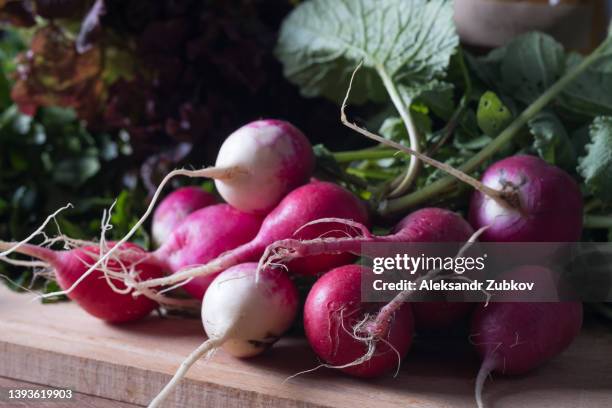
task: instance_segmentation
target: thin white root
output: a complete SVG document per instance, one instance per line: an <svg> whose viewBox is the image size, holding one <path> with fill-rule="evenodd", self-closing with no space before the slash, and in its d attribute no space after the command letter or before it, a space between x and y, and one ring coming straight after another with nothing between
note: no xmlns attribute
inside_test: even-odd
<svg viewBox="0 0 612 408"><path fill-rule="evenodd" d="M60 208L46 218L44 222L31 234L26 238L10 248L4 252L0 252L0 258L5 257L14 252L21 246L27 243L33 239L40 234L44 234L44 230L48 224L52 221L54 221L56 216L61 212L74 206L70 203L65 206Z"/></svg>
<svg viewBox="0 0 612 408"><path fill-rule="evenodd" d="M475 397L478 408L484 408L483 394L483 390L486 380L489 376L495 364L495 360L492 358L488 358L483 361L476 379L475 390Z"/></svg>
<svg viewBox="0 0 612 408"><path fill-rule="evenodd" d="M342 369L351 367L359 365L366 362L370 360L374 354L376 347L375 341L368 342L368 349L364 355L353 361L349 363L342 365L334 365L322 363L315 367L311 369L304 370L294 374L284 379L283 383L290 381L292 379L304 374L310 373L316 371L321 368Z"/></svg>
<svg viewBox="0 0 612 408"><path fill-rule="evenodd" d="M184 378L189 369L193 366L193 364L203 356L209 354L217 348L224 342L224 339L209 339L203 343L188 356L181 364L179 368L171 379L151 402L148 406L148 408L158 408L163 402L176 387L182 378Z"/></svg>
<svg viewBox="0 0 612 408"><path fill-rule="evenodd" d="M303 225L295 231L293 235L297 234L304 229L310 226L318 224L331 223L336 223L345 225L351 227L354 231L359 233L363 236L370 236L372 235L369 230L366 226L360 223L351 220L339 218L331 217L329 218L323 218L311 221Z"/></svg>

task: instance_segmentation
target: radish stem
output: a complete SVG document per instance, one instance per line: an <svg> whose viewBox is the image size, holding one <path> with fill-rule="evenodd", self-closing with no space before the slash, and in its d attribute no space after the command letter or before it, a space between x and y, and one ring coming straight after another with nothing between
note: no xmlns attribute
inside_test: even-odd
<svg viewBox="0 0 612 408"><path fill-rule="evenodd" d="M465 173L473 171L490 158L515 137L525 124L546 106L575 79L587 69L605 53L606 49L610 44L612 37L609 37L596 49L580 63L562 77L530 105L506 128L490 143L458 169ZM378 211L382 215L387 215L407 210L434 198L439 194L453 187L456 181L453 177L445 177L419 190L407 195L381 202Z"/></svg>
<svg viewBox="0 0 612 408"><path fill-rule="evenodd" d="M332 154L337 163L345 163L354 161L367 160L376 160L380 159L391 158L398 155L397 150L393 149L375 147L366 149L352 151L338 152Z"/></svg>
<svg viewBox="0 0 612 408"><path fill-rule="evenodd" d="M410 106L406 107L393 81L382 65L377 65L376 69L388 93L406 128L409 138L411 149L416 152L420 152L420 137L410 113ZM397 196L406 192L418 175L420 164L418 156L412 155L410 161L406 174L395 189L391 191L390 196ZM358 67L362 66L361 62Z"/></svg>

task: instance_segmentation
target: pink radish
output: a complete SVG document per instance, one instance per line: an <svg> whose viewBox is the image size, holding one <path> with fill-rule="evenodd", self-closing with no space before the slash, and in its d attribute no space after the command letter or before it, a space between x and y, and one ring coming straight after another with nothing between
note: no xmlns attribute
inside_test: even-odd
<svg viewBox="0 0 612 408"><path fill-rule="evenodd" d="M374 303L361 303L361 276L372 271L359 265L346 265L329 271L316 281L307 297L304 309L304 328L309 342L316 354L330 366L338 368L345 372L358 377L376 377L397 368L401 360L407 353L412 343L413 331L413 319L409 303L404 304L391 315L389 327L385 332L371 337L366 327L359 328L361 323L367 321L369 315L376 314L382 305Z"/></svg>
<svg viewBox="0 0 612 408"><path fill-rule="evenodd" d="M227 204L217 204L198 210L187 216L182 224L176 228L161 247L151 254L153 258L168 271L176 272L186 267L203 264L227 251L249 242L257 235L262 223L262 217L257 215L244 213L235 209ZM206 290L216 275L210 275L192 279L182 286L187 292L195 298L201 300Z"/></svg>
<svg viewBox="0 0 612 408"><path fill-rule="evenodd" d="M171 392L193 364L200 358L215 349L222 348L231 355L242 358L254 356L261 353L273 344L291 325L296 315L299 302L297 289L284 271L267 269L259 274L259 279L256 281L257 263L246 263L234 266L226 270L215 278L205 295L202 306L202 320L208 339L184 361L172 379L151 403L148 407L158 407Z"/></svg>
<svg viewBox="0 0 612 408"><path fill-rule="evenodd" d="M216 203L217 199L214 195L205 191L201 188L193 186L179 188L164 198L155 211L152 220L152 237L153 241L156 246L161 246L164 241L180 224L187 216L196 210Z"/></svg>
<svg viewBox="0 0 612 408"><path fill-rule="evenodd" d="M285 121L268 119L251 122L232 133L224 142L218 154L216 167L193 170L177 169L166 175L158 187L146 211L125 236L118 243L118 247L127 242L143 224L151 213L165 185L175 176L202 177L215 179L217 189L227 203L244 212L264 214L271 210L290 191L308 181L314 168L314 154L307 138L297 128ZM116 249L112 248L98 259L86 273L90 273L109 259Z"/></svg>
<svg viewBox="0 0 612 408"><path fill-rule="evenodd" d="M474 233L470 225L459 215L449 210L437 208L426 208L414 212L405 217L398 223L390 235L384 236L375 236L369 233L365 227L361 228L363 236L352 238L323 238L306 241L291 239L278 241L268 247L261 263L277 264L284 263L291 265L299 261L304 257L320 256L322 254L334 254L351 253L362 256L362 244L379 242L394 243L404 243L417 242L428 243L447 242L462 243L468 240ZM474 306L469 303L415 302L412 307L415 312L416 324L417 328L436 329L444 329L467 315Z"/></svg>
<svg viewBox="0 0 612 408"><path fill-rule="evenodd" d="M340 222L332 223L312 229L300 229L303 225L321 218L332 217L337 220L354 220L359 223L367 224L368 220L366 208L360 200L344 188L332 183L315 181L298 188L289 193L273 211L265 217L261 228L253 240L221 255L217 258L202 266L186 269L165 278L135 284L136 288L147 288L175 284L191 278L215 274L240 263L257 261L261 256L268 245L278 240L293 237L299 240L312 238L331 231L346 230L347 234L353 232ZM346 262L347 253L339 257L314 257L308 260L310 269L309 273L321 272L337 266L342 262Z"/></svg>
<svg viewBox="0 0 612 408"><path fill-rule="evenodd" d="M469 220L474 228L490 226L482 235L482 240L498 242L572 242L580 240L583 218L582 209L583 205L581 192L576 182L564 171L534 156L518 155L501 160L489 167L482 176L482 183L490 188L500 190L512 206L503 206L479 191L474 192L470 206Z"/></svg>
<svg viewBox="0 0 612 408"><path fill-rule="evenodd" d="M470 338L482 360L482 364L477 378L475 391L478 407L483 407L482 393L485 380L491 372L514 375L527 373L559 354L569 346L579 333L582 323L582 304L578 302L537 302L499 302L478 306L472 317ZM533 276L541 282L547 282L545 275L552 276L552 272L544 268L535 266L523 266L502 275L504 279L516 278L523 281L527 276Z"/></svg>
<svg viewBox="0 0 612 408"><path fill-rule="evenodd" d="M137 320L144 317L157 307L157 302L142 296L134 297L120 279L111 279L117 290L113 290L106 279L103 272L96 269L92 274L85 277L75 289L68 293L69 298L73 300L87 312L96 317L111 323L122 323ZM61 288L66 289L72 286L82 277L99 253L99 247L92 245L66 251L55 251L47 248L26 244L0 243L0 250L8 250L12 248L16 248L13 252L31 256L45 262L54 269L57 281ZM116 260L112 259L108 262L108 269L118 271L124 268L128 269L133 267L137 276L136 280L146 280L163 276L163 270L154 262L150 262L146 252L136 244L124 244L119 254L122 266Z"/></svg>

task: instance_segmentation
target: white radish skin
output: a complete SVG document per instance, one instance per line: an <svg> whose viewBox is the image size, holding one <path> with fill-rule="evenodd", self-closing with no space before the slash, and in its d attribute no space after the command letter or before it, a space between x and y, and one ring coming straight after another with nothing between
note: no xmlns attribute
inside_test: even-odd
<svg viewBox="0 0 612 408"><path fill-rule="evenodd" d="M225 201L241 211L256 213L265 213L272 209L288 192L306 181L315 166L311 146L303 134L289 123L276 120L261 120L249 124L237 130L226 139L220 148L215 166L219 168L239 168L244 171L231 178L215 180L216 188Z"/></svg>
<svg viewBox="0 0 612 408"><path fill-rule="evenodd" d="M298 305L298 293L296 287L283 270L277 269L266 269L260 272L258 281L256 281L257 263L243 263L228 269L215 278L204 296L202 307L202 321L209 339L197 348L181 365L172 379L155 398L148 407L159 407L186 374L189 369L197 360L218 348L222 348L231 355L242 358L250 357L260 354L275 342L291 325L297 313Z"/></svg>
<svg viewBox="0 0 612 408"><path fill-rule="evenodd" d="M228 353L236 357L250 357L261 353L267 346L275 341L290 325L295 317L298 303L298 297L295 287L282 270L269 270L260 276L260 283L255 282L257 263L246 263L230 268L214 280L204 297L202 307L202 319L205 331L211 339L227 338L222 347Z"/></svg>

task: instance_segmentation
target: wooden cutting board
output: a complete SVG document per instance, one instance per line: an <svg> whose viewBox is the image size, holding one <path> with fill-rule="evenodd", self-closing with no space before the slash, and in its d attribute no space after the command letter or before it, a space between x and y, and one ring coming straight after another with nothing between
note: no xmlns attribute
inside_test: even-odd
<svg viewBox="0 0 612 408"><path fill-rule="evenodd" d="M136 405L146 405L168 380L185 356L205 339L198 320L152 318L135 324L120 326L107 325L87 315L71 303L44 305L32 300L33 295L18 295L0 287L0 376L20 381L71 389L76 392ZM473 384L478 364L467 343L457 339L436 340L421 338L403 363L399 376L367 381L350 378L334 370L324 369L283 382L292 374L315 366L318 362L303 338L286 338L263 355L249 360L237 360L219 351L208 361L198 362L167 403L167 407L281 407L414 408L474 407ZM570 349L537 371L519 378L492 377L485 387L485 400L489 407L541 407L562 408L612 407L612 330L591 321ZM0 406L7 406L0 397Z"/></svg>

